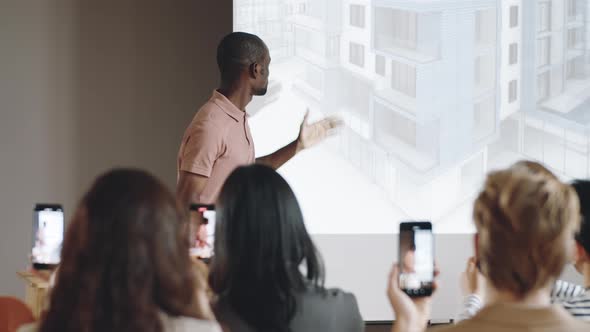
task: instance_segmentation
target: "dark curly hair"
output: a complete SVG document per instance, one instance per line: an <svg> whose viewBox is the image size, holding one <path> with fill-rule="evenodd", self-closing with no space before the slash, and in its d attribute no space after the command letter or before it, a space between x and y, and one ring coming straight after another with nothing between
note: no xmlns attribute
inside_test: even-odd
<svg viewBox="0 0 590 332"><path fill-rule="evenodd" d="M55 286L50 299L50 306L40 325L40 332L163 331L159 315L163 313L172 316L189 316L201 318L193 303L196 284L188 252L187 219L171 193L154 177L143 171L126 169L111 171L99 177L82 200L68 229L63 246L61 263Z"/></svg>

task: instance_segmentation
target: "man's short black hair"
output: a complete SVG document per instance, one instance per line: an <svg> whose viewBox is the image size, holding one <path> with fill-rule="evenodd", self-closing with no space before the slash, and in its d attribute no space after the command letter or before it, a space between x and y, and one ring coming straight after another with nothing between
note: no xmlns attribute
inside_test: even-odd
<svg viewBox="0 0 590 332"><path fill-rule="evenodd" d="M241 32L233 32L223 38L218 46L217 53L217 61L221 76L222 81L227 83L232 82L238 78L242 69L255 63L262 63L267 50L265 43L257 36L252 34Z"/></svg>
<svg viewBox="0 0 590 332"><path fill-rule="evenodd" d="M582 217L580 232L576 235L576 240L583 246L587 253L590 253L590 181L586 180L575 180L572 184L578 196L580 203L580 209Z"/></svg>

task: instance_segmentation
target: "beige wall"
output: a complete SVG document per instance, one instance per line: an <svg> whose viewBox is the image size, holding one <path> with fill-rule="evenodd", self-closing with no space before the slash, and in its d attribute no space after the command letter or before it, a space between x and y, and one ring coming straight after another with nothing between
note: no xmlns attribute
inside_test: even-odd
<svg viewBox="0 0 590 332"><path fill-rule="evenodd" d="M0 294L23 295L23 285L17 280L15 272L25 267L30 246L32 207L35 202L63 202L67 217L71 216L77 200L96 175L114 166L131 166L144 168L154 173L172 187L175 183L175 158L181 135L197 108L208 96L217 83L217 71L214 57L217 41L231 30L231 0L204 1L200 0L165 1L127 0L0 0Z"/></svg>

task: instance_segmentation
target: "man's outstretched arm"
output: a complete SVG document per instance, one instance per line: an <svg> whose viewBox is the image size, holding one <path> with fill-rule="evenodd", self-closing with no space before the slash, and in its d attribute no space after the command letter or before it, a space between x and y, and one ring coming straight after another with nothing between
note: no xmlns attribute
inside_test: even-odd
<svg viewBox="0 0 590 332"><path fill-rule="evenodd" d="M308 124L309 110L307 110L301 125L299 134L297 139L284 147L269 155L263 157L257 158L256 162L270 167L276 170L296 155L300 151L311 147L323 141L332 134L334 130L342 126L342 121L336 117L328 117L312 124Z"/></svg>

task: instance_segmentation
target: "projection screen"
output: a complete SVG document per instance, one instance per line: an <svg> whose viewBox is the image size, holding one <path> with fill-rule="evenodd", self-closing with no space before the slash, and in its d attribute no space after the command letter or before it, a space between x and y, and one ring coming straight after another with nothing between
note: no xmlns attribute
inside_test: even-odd
<svg viewBox="0 0 590 332"><path fill-rule="evenodd" d="M437 233L472 233L471 205L487 171L524 159L540 160L563 178L589 177L589 113L590 79L589 75L590 23L587 1L407 0L234 0L234 30L255 33L267 43L272 58L269 88L266 97L256 97L248 108L258 156L269 153L295 138L305 109L310 109L313 119L336 114L345 121L345 128L327 142L301 154L281 170L298 195L309 231L315 234L397 233L399 222L405 220L432 220Z"/></svg>

